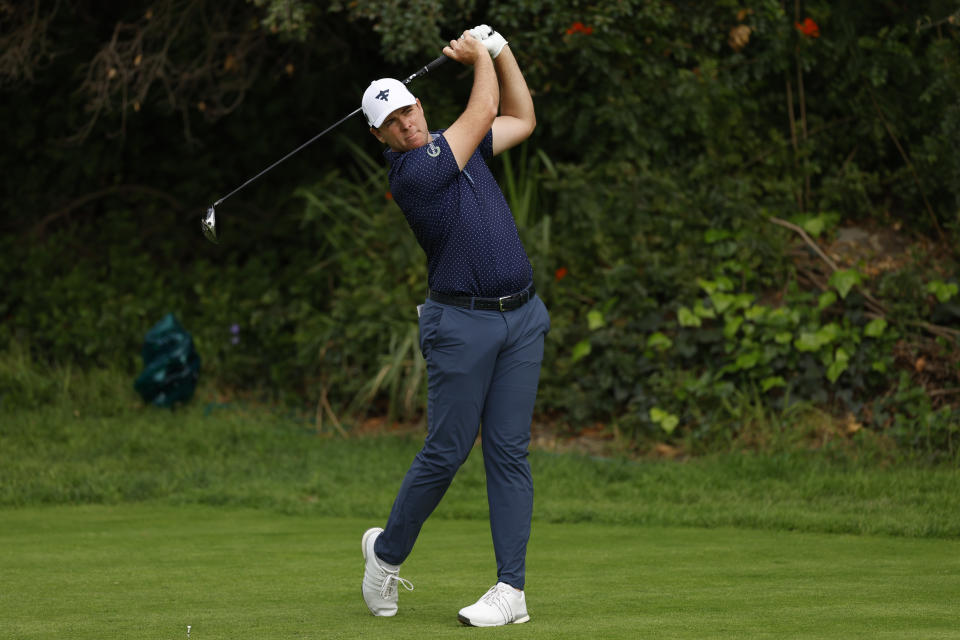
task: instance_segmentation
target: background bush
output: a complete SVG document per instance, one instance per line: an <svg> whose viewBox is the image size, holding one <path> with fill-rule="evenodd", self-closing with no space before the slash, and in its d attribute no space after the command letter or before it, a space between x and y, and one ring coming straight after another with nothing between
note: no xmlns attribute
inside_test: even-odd
<svg viewBox="0 0 960 640"><path fill-rule="evenodd" d="M198 215L209 202L354 108L368 78L407 75L467 25L488 21L508 36L535 94L539 125L530 142L494 163L514 211L553 319L538 408L540 419L573 431L599 423L637 443L659 439L703 450L746 436L757 419L789 426L793 417L814 409L838 416L850 438L866 429L932 457L957 457L960 433L956 246L960 231L960 163L954 146L960 132L960 4L931 0L903 7L880 3L740 1L579 3L414 1L402 12L395 3L167 0L102 11L80 2L39 3L37 14L10 9L0 19L6 52L0 59L5 164L0 247L0 346L28 350L31 359L136 372L142 334L169 310L195 335L206 375L226 390L257 391L349 423L374 414L415 421L423 406L423 364L416 347L416 306L426 287L422 255L389 194L378 146L358 117L218 209L225 243L209 246L196 231ZM447 65L412 85L436 128L454 119L469 92L468 72ZM896 238L896 248L861 243L857 252L839 256L840 240L852 232ZM151 79L144 66L162 53L167 76ZM0 381L4 404L20 393L7 376Z"/></svg>

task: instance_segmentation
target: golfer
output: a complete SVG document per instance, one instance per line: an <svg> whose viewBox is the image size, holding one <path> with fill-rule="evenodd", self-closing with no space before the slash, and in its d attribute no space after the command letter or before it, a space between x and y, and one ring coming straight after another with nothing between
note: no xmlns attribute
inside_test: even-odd
<svg viewBox="0 0 960 640"><path fill-rule="evenodd" d="M365 567L361 593L374 616L394 616L398 609L398 584L412 591L413 585L399 575L400 566L411 552L424 522L434 510L481 433L492 535L497 565L497 582L474 604L459 610L458 620L470 626L496 626L529 621L524 592L526 549L530 533L533 497L532 476L527 458L531 423L549 318L546 308L535 293L530 263L521 242L510 209L485 162L529 137L535 126L534 104L521 71L504 37L482 24L442 49L447 57L474 68L472 91L464 111L446 130L428 130L423 105L396 79L373 81L362 97L362 108L375 137L387 145L390 189L427 257L429 291L419 315L420 345L428 372L427 436L401 485L385 527L368 529L361 538Z"/></svg>

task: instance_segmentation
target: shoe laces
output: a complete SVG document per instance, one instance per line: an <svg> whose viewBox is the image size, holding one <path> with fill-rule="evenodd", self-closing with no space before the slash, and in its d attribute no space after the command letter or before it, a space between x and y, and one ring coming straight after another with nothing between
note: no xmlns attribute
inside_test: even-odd
<svg viewBox="0 0 960 640"><path fill-rule="evenodd" d="M481 598L482 601L488 604L495 605L503 599L509 593L508 589L513 589L506 585L502 587L498 584L490 588Z"/></svg>
<svg viewBox="0 0 960 640"><path fill-rule="evenodd" d="M498 583L492 587L481 597L480 601L489 607L499 612L506 622L510 622L515 618L514 609L508 597L514 589L508 585Z"/></svg>
<svg viewBox="0 0 960 640"><path fill-rule="evenodd" d="M387 599L397 596L398 590L398 584L402 585L409 591L414 591L414 586L410 581L400 577L396 574L390 572L386 572L386 576L381 587L380 593L382 598Z"/></svg>

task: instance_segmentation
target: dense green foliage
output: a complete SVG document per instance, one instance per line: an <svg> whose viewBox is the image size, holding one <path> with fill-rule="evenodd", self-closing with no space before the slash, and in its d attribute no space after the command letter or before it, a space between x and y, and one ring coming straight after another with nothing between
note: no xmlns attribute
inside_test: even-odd
<svg viewBox="0 0 960 640"><path fill-rule="evenodd" d="M530 142L496 163L553 319L539 409L542 418L574 429L600 422L635 441L664 438L697 451L748 437L759 421L788 430L798 416L821 410L841 418L845 438L869 429L897 446L955 460L960 456L957 247L960 236L960 24L957 2L929 0L902 7L890 3L624 0L614 4L417 1L401 12L393 2L169 1L132 4L112 15L79 2L58 3L46 31L75 56L54 55L34 39L32 66L0 58L6 161L0 265L0 347L29 349L29 358L90 366L120 365L135 373L141 335L166 312L174 311L195 337L207 375L224 388L254 389L285 397L344 423L374 413L414 420L422 409L423 365L416 348L415 306L424 292L423 256L389 197L376 143L357 121L285 164L219 211L225 244L206 245L195 227L201 207L353 108L369 77L406 74L435 56L444 39L477 22L491 22L508 37L535 94L539 126ZM413 85L433 126L446 126L463 103L470 85L461 71L447 65ZM164 42L149 30L174 12L205 19L181 21ZM163 50L166 73L192 82L168 83L142 69ZM17 380L2 376L2 403L20 403ZM8 44L19 24L13 11L2 21ZM868 239L846 252L842 240L859 235ZM120 21L120 46L104 47Z"/></svg>

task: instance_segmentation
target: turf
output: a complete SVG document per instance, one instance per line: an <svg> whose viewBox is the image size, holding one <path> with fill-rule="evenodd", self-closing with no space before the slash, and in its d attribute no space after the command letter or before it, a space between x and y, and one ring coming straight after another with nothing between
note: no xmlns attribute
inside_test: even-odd
<svg viewBox="0 0 960 640"><path fill-rule="evenodd" d="M395 619L379 619L368 615L358 591L362 565L359 542L368 520L196 506L117 505L26 508L0 512L0 565L3 575L0 593L0 637L23 639L184 638L191 624L191 640L254 638L461 638L483 636L521 638L960 638L955 606L960 599L960 541L748 530L535 523L528 559L527 593L532 622L507 629L477 630L458 626L456 609L475 600L494 579L492 549L484 522L452 520L429 521L403 573L417 588L401 594L401 611Z"/></svg>
<svg viewBox="0 0 960 640"><path fill-rule="evenodd" d="M270 411L197 404L172 412L88 401L0 412L0 638L184 638L191 624L191 640L222 638L465 638L476 634L538 638L959 638L955 604L960 601L960 475L954 465L928 466L832 456L829 451L760 453L728 452L685 461L601 459L536 450L530 456L537 491L527 584L531 623L508 629L476 630L458 626L455 611L476 599L494 580L481 451L473 451L403 569L417 590L401 594L401 614L392 621L370 617L359 596L361 532L384 519L403 474L420 443L420 437L332 437L297 419Z"/></svg>

